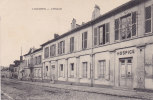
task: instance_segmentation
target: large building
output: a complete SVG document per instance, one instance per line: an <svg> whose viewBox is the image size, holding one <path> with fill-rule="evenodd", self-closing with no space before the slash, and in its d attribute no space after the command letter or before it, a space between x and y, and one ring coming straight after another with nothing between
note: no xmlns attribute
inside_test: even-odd
<svg viewBox="0 0 153 100"><path fill-rule="evenodd" d="M132 0L104 14L100 15L100 8L96 5L94 10L92 14L92 19L88 22L81 25L76 24L76 20L73 18L71 25L71 30L59 36L60 35L55 34L54 39L42 44L42 62L43 66L42 73L42 79L44 80L55 81L55 83L72 84L80 85L97 86L106 86L122 88L129 88L133 89L137 88L144 89L153 89L153 0Z"/></svg>

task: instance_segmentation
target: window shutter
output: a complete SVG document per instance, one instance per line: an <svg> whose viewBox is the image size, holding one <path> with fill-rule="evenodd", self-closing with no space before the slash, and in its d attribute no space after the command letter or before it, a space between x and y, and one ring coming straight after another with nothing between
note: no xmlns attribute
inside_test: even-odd
<svg viewBox="0 0 153 100"><path fill-rule="evenodd" d="M71 47L72 49L72 38L70 38L70 52L72 52Z"/></svg>
<svg viewBox="0 0 153 100"><path fill-rule="evenodd" d="M71 68L71 64L68 64L68 77L70 77Z"/></svg>
<svg viewBox="0 0 153 100"><path fill-rule="evenodd" d="M106 43L109 42L110 38L110 34L109 36L110 33L109 30L110 32L110 27L109 23L106 23L106 30L105 28L106 32Z"/></svg>
<svg viewBox="0 0 153 100"><path fill-rule="evenodd" d="M65 64L63 64L63 76L65 79L65 72L66 68L65 70Z"/></svg>
<svg viewBox="0 0 153 100"><path fill-rule="evenodd" d="M60 54L60 43L58 43L58 54Z"/></svg>
<svg viewBox="0 0 153 100"><path fill-rule="evenodd" d="M147 33L151 32L151 6L147 7L145 9L145 33Z"/></svg>
<svg viewBox="0 0 153 100"><path fill-rule="evenodd" d="M63 41L63 53L65 53L65 41Z"/></svg>
<svg viewBox="0 0 153 100"><path fill-rule="evenodd" d="M107 62L106 61L104 67L105 65L104 69L105 67L105 78L108 82L110 79L110 61ZM106 65L106 63L107 63L107 64Z"/></svg>
<svg viewBox="0 0 153 100"><path fill-rule="evenodd" d="M132 36L135 36L136 34L137 26L136 22L137 24L137 12L133 12L132 15Z"/></svg>
<svg viewBox="0 0 153 100"><path fill-rule="evenodd" d="M97 39L98 35L97 28L94 28L94 44L96 47L97 43L97 41L98 37Z"/></svg>
<svg viewBox="0 0 153 100"><path fill-rule="evenodd" d="M119 40L119 19L115 19L115 40Z"/></svg>
<svg viewBox="0 0 153 100"><path fill-rule="evenodd" d="M91 63L87 63L87 78L90 79L90 73Z"/></svg>
<svg viewBox="0 0 153 100"><path fill-rule="evenodd" d="M79 68L79 78L82 78L83 74L83 63L80 63L80 66L78 66Z"/></svg>
<svg viewBox="0 0 153 100"><path fill-rule="evenodd" d="M84 48L87 48L87 32L85 32L84 35Z"/></svg>
<svg viewBox="0 0 153 100"><path fill-rule="evenodd" d="M72 39L72 51L74 51L74 36Z"/></svg>
<svg viewBox="0 0 153 100"><path fill-rule="evenodd" d="M82 49L84 49L84 34L82 32Z"/></svg>
<svg viewBox="0 0 153 100"><path fill-rule="evenodd" d="M74 76L76 79L77 73L77 66L74 62Z"/></svg>

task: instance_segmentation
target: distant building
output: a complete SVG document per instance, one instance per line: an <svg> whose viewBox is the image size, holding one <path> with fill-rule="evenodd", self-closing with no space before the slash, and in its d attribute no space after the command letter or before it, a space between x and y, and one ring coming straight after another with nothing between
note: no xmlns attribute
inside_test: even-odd
<svg viewBox="0 0 153 100"><path fill-rule="evenodd" d="M10 78L13 78L14 68L15 65L14 64L10 64L9 69Z"/></svg>
<svg viewBox="0 0 153 100"><path fill-rule="evenodd" d="M10 77L9 68L10 67L5 67L1 68L1 77L4 78L9 78Z"/></svg>
<svg viewBox="0 0 153 100"><path fill-rule="evenodd" d="M25 65L26 65L24 69L25 75L25 79L27 80L31 79L30 80L34 81L38 81L42 80L42 48L37 49L31 48L29 52L28 53L24 55L25 59Z"/></svg>

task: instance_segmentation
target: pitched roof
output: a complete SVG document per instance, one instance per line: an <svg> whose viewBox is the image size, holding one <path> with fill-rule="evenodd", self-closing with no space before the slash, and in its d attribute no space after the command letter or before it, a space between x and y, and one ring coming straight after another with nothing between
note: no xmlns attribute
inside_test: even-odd
<svg viewBox="0 0 153 100"><path fill-rule="evenodd" d="M45 46L46 45L62 38L71 34L73 34L73 33L85 28L94 24L98 23L100 21L106 20L105 19L115 15L119 13L135 6L143 2L150 1L148 0L132 0L128 2L110 11L102 15L97 18L86 23L82 25L81 25L78 27L65 33L54 39L48 41L42 44L41 46Z"/></svg>
<svg viewBox="0 0 153 100"><path fill-rule="evenodd" d="M23 56L25 56L35 53L42 50L42 48L32 50L32 49L31 47L28 53Z"/></svg>

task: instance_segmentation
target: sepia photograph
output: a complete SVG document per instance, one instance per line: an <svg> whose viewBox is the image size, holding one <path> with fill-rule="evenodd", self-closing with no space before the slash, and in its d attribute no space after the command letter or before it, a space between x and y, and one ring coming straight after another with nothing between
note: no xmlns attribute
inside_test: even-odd
<svg viewBox="0 0 153 100"><path fill-rule="evenodd" d="M1 100L153 100L153 0L0 0L0 78L0 86Z"/></svg>

